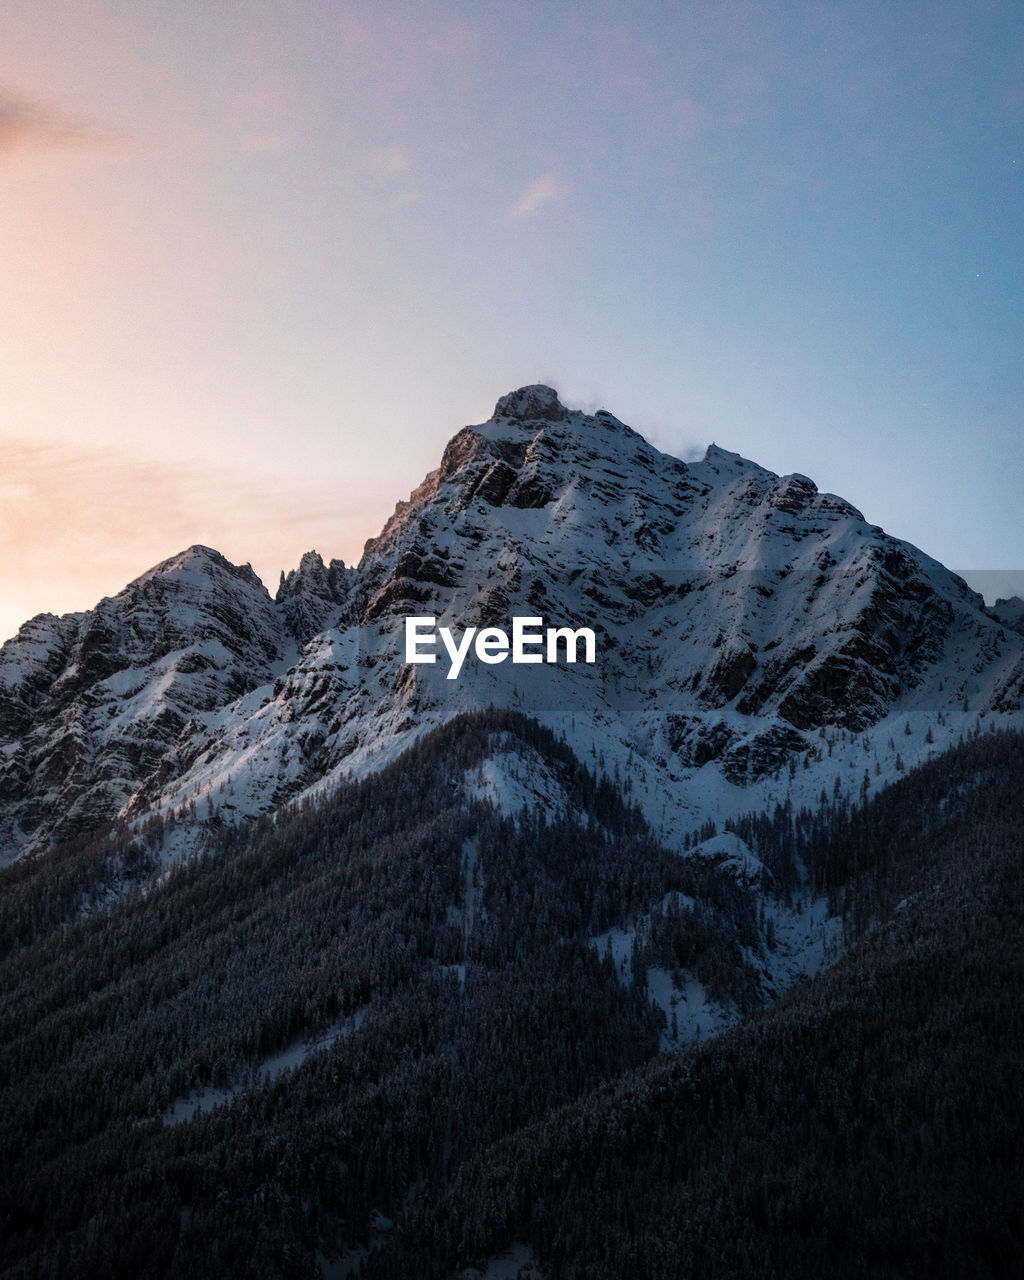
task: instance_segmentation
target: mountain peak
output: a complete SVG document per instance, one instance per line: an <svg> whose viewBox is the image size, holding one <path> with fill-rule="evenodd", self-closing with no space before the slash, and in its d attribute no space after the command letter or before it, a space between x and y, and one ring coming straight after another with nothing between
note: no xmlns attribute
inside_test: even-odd
<svg viewBox="0 0 1024 1280"><path fill-rule="evenodd" d="M560 402L557 392L551 387L541 384L532 384L513 391L499 398L494 409L493 419L562 421L568 418L569 412Z"/></svg>
<svg viewBox="0 0 1024 1280"><path fill-rule="evenodd" d="M990 607L987 611L989 615L997 620L1000 624L1024 635L1024 601L1017 595L1007 598L997 598L994 606Z"/></svg>
<svg viewBox="0 0 1024 1280"><path fill-rule="evenodd" d="M282 608L288 629L297 640L304 643L314 635L333 624L351 586L352 574L341 559L332 559L328 566L317 551L311 550L302 555L298 569L282 574L275 601Z"/></svg>
<svg viewBox="0 0 1024 1280"><path fill-rule="evenodd" d="M249 563L242 565L235 565L215 549L199 544L194 544L181 552L157 564L138 577L130 586L139 586L157 579L168 577L187 581L194 580L199 581L218 574L224 574L244 582L264 593L264 585Z"/></svg>

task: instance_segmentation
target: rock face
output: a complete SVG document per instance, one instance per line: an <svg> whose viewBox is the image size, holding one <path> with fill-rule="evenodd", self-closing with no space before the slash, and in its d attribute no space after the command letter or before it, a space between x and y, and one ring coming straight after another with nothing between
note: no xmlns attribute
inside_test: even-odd
<svg viewBox="0 0 1024 1280"><path fill-rule="evenodd" d="M542 384L533 384L509 393L499 398L492 416L493 420L505 419L521 422L554 422L567 420L570 414L561 403L556 392L551 388Z"/></svg>
<svg viewBox="0 0 1024 1280"><path fill-rule="evenodd" d="M612 755L606 767L643 768L652 784L674 784L676 799L706 788L709 765L732 786L751 785L812 748L823 725L854 734L907 711L1017 712L1024 680L1024 639L985 611L981 598L937 562L865 521L853 507L799 475L780 476L714 445L693 465L663 454L605 410L591 416L565 408L551 388L530 385L500 398L490 421L458 431L431 472L371 542L356 569L308 552L272 600L252 573L201 547L164 563L88 614L34 618L0 653L0 857L8 858L114 816L197 807L197 813L254 813L350 772L376 768L421 732L472 706L513 705L574 732ZM526 667L468 663L457 682L445 681L445 664L405 665L402 628L407 615L428 615L453 628L507 626L514 615L542 617L546 625L591 626L599 635L596 665Z"/></svg>
<svg viewBox="0 0 1024 1280"><path fill-rule="evenodd" d="M137 790L142 780L160 772L163 758L181 737L200 730L207 717L267 680L286 654L286 634L268 595L249 566L236 567L208 548L195 546L137 578L117 596L102 600L94 611L57 618L44 614L28 622L0 652L0 845L6 854L42 841L55 842L91 828L115 815Z"/></svg>
<svg viewBox="0 0 1024 1280"><path fill-rule="evenodd" d="M342 560L332 559L327 566L317 551L309 551L302 556L299 567L286 575L282 572L280 585L275 598L288 632L302 644L337 621L355 576L354 571L346 568Z"/></svg>

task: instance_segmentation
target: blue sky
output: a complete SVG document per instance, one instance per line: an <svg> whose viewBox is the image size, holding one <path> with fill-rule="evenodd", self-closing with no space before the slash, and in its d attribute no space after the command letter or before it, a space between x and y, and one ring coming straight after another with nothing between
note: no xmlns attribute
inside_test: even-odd
<svg viewBox="0 0 1024 1280"><path fill-rule="evenodd" d="M202 6L110 0L9 0L0 19L0 301L5 319L0 382L0 635L34 612L87 607L156 561L198 540L252 563L270 585L310 547L351 561L464 423L485 419L499 394L526 382L550 381L571 405L607 407L665 449L685 457L713 440L780 472L799 470L956 569L1024 569L1023 207L1024 9L1013 3L518 4L213 0Z"/></svg>

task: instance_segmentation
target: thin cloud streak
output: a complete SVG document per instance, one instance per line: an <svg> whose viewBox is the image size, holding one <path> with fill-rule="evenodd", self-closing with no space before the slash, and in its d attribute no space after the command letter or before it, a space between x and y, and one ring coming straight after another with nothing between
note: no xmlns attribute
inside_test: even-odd
<svg viewBox="0 0 1024 1280"><path fill-rule="evenodd" d="M114 144L113 138L56 107L0 86L0 156L22 151L48 152L108 148Z"/></svg>
<svg viewBox="0 0 1024 1280"><path fill-rule="evenodd" d="M566 197L568 187L556 177L548 175L536 179L529 183L518 199L509 210L509 216L515 220L527 219L535 216L548 206L559 203Z"/></svg>

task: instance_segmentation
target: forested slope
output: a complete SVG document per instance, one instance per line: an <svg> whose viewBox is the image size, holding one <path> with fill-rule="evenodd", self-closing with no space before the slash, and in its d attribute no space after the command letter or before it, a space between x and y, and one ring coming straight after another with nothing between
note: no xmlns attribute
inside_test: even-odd
<svg viewBox="0 0 1024 1280"><path fill-rule="evenodd" d="M736 930L757 942L753 904L724 869L662 850L611 783L597 781L551 733L510 712L470 715L421 740L400 762L320 803L243 829L226 827L205 856L160 875L153 862L160 831L134 841L123 832L0 872L0 1258L5 1275L222 1275L310 1275L317 1247L338 1253L368 1239L375 1214L397 1215L414 1183L439 1190L470 1154L655 1055L663 1022L641 983L625 982L591 942L593 935L674 893L702 904L692 918L694 959L743 981ZM466 775L494 750L523 752L559 781L567 817L550 822L524 811L516 821L468 794Z"/></svg>
<svg viewBox="0 0 1024 1280"><path fill-rule="evenodd" d="M926 766L855 814L836 807L802 848L814 868L856 868L856 877L843 897L861 921L861 942L838 964L761 1014L701 1046L665 1057L470 1160L441 1204L424 1202L388 1249L371 1260L368 1277L445 1276L453 1266L482 1261L515 1238L531 1242L547 1280L702 1277L794 1280L800 1277L1007 1277L1019 1275L1024 1233L1024 798L1024 743L1018 735L994 734L976 739ZM896 909L883 924L877 916L892 904Z"/></svg>
<svg viewBox="0 0 1024 1280"><path fill-rule="evenodd" d="M206 855L168 872L158 868L159 827L135 839L123 831L0 872L0 1276L317 1276L320 1258L353 1260L372 1242L366 1277L448 1276L521 1238L532 1245L548 1280L575 1277L1011 1276L1024 1242L1020 1211L1024 969L1023 740L1003 733L978 737L905 778L861 809L830 800L819 814L780 812L743 828L787 894L804 895L816 883L845 915L854 949L834 968L762 1012L763 886L744 887L725 864L663 850L614 784L599 780L551 733L514 712L468 715L423 738L396 764L313 805L218 834ZM682 963L749 1019L691 1050L658 1055L664 1017L649 1001L646 965ZM560 786L562 818L523 811L514 819L474 797L473 777L496 752L513 753ZM624 975L593 939L669 902Z"/></svg>

